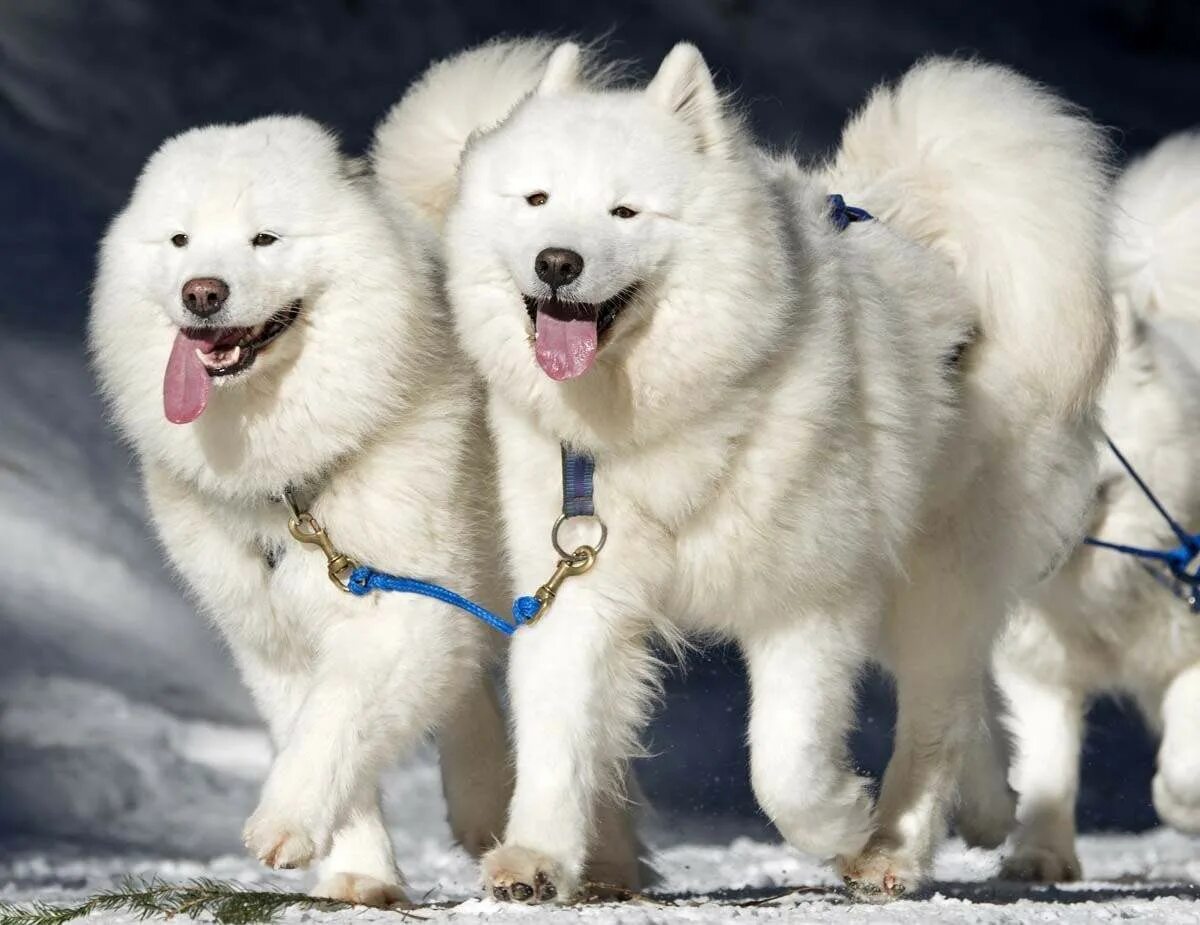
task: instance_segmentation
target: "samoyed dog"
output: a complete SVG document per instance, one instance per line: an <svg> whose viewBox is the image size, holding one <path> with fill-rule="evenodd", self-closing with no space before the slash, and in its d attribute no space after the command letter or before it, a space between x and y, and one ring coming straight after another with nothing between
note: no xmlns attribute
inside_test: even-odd
<svg viewBox="0 0 1200 925"><path fill-rule="evenodd" d="M1011 780L1019 795L1017 832L1003 871L1012 878L1051 881L1079 879L1081 872L1075 849L1075 813L1084 712L1089 698L1106 691L1130 695L1161 739L1152 799L1162 821L1186 831L1200 832L1200 617L1131 558L1106 549L1081 545L1061 571L1018 610L995 652L996 674L1009 703L1017 754ZM1191 532L1200 528L1200 375L1182 347L1200 340L1200 134L1173 136L1128 169L1117 186L1108 262L1120 333L1119 359L1103 400L1107 433L1171 513ZM1166 551L1180 545L1172 531L1111 452L1103 450L1089 532L1106 541Z"/></svg>
<svg viewBox="0 0 1200 925"><path fill-rule="evenodd" d="M445 224L448 290L460 339L487 381L510 563L525 594L545 582L536 622L516 632L509 658L517 779L504 841L484 858L485 884L495 897L532 903L573 898L581 888L599 793L619 793L657 675L650 637L729 637L741 644L752 684L751 776L760 804L793 846L836 861L855 895L889 899L921 885L952 804L961 757L980 732L985 670L995 633L1013 598L1051 571L1082 534L1095 465L1097 396L1110 359L1112 332L1101 272L1106 189L1103 142L1093 126L1051 94L1002 67L933 59L876 93L848 127L837 159L816 174L757 150L694 46L677 45L644 89L596 89L580 76L580 51L570 43L556 49L535 92L493 130L478 133L440 170L459 184ZM897 744L877 802L846 751L860 669L869 658L883 661L898 680ZM589 497L599 518L577 516L551 527Z"/></svg>
<svg viewBox="0 0 1200 925"><path fill-rule="evenodd" d="M324 858L316 894L362 903L385 904L404 898L379 805L379 771L432 730L438 733L452 829L464 846L478 854L501 830L510 787L505 726L485 678L492 632L465 614L420 596L346 594L347 560L324 561L317 539L355 561L497 601L496 567L485 532L494 516L479 390L458 351L442 299L430 233L398 207L386 211L362 165L343 157L331 134L307 119L270 117L247 123L194 129L169 140L152 156L101 244L89 332L95 365L121 431L136 450L155 527L170 560L225 637L269 728L278 751L259 804L243 833L250 852L272 867L291 869Z"/></svg>

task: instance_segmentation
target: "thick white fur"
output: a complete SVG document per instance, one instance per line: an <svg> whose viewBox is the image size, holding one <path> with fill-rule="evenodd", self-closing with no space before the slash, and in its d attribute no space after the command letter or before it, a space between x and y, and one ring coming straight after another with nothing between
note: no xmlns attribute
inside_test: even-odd
<svg viewBox="0 0 1200 925"><path fill-rule="evenodd" d="M764 809L794 846L840 861L850 884L863 895L893 896L922 882L953 794L961 753L979 734L986 658L1004 610L1081 535L1094 462L1093 397L1108 360L1110 323L1098 276L1103 177L1096 131L1047 93L1000 67L933 61L876 95L847 131L845 147L827 176L757 153L723 103L697 50L680 44L645 90L589 91L564 48L543 87L496 129L473 140L462 159L459 195L447 222L448 287L461 340L488 382L510 556L519 588L530 593L555 566L547 535L559 506L558 446L564 440L595 453L597 505L609 527L608 543L591 573L567 581L548 616L513 639L509 678L517 742L517 783L504 844L485 858L485 878L498 895L534 901L574 896L597 825L593 808L634 749L656 672L646 642L654 633L722 635L742 644L754 689L750 731L753 785ZM537 368L523 295L549 295L534 273L534 256L545 246L570 247L584 256L585 270L559 297L595 303L640 282L586 376L556 384ZM845 750L858 672L874 656L897 675L900 713L896 748L876 811ZM838 192L884 219L838 233L827 218L826 192ZM595 541L594 525L570 523L563 542ZM947 358L973 337L959 370ZM619 204L639 212L633 219L611 215ZM533 191L549 195L543 206L526 204Z"/></svg>
<svg viewBox="0 0 1200 925"><path fill-rule="evenodd" d="M356 598L332 587L320 552L291 539L280 492L293 485L341 550L378 568L423 577L499 603L481 531L492 518L478 389L456 347L435 279L431 249L418 223L398 213L390 218L375 200L371 180L353 173L330 134L306 119L270 117L241 125L198 128L171 139L153 156L101 245L90 332L95 363L120 429L138 453L154 522L168 555L200 605L224 635L277 745L277 757L244 837L252 853L275 867L294 867L325 858L316 893L378 905L402 898L401 881L378 807L378 772L429 732L440 729L451 820L459 840L478 853L501 828L509 787L504 726L483 672L491 651L486 631L470 617L421 597L396 595ZM227 281L232 294L218 324L255 324L296 299L304 300L300 320L237 380L218 382L202 418L185 427L167 423L162 406L163 373L177 328L186 324L179 292L189 278L214 276ZM251 238L267 229L280 237L271 247L251 248ZM191 238L184 249L169 243L178 231Z"/></svg>
<svg viewBox="0 0 1200 925"><path fill-rule="evenodd" d="M457 190L457 163L472 134L492 128L509 115L515 106L535 89L542 80L555 45L551 39L495 40L434 64L410 87L377 127L371 156L384 196L413 210L440 229ZM613 73L586 50L573 46L576 66L587 72L590 83L606 81Z"/></svg>
<svg viewBox="0 0 1200 925"><path fill-rule="evenodd" d="M1019 795L1018 831L1004 871L1011 877L1049 881L1077 879L1081 873L1074 847L1075 812L1084 711L1089 698L1106 690L1130 695L1162 738L1152 796L1162 821L1189 831L1200 831L1200 623L1185 605L1152 580L1133 559L1108 551L1080 546L1063 570L1018 611L995 653L996 672L1009 702L1018 755L1010 778ZM1200 243L1200 135L1172 137L1127 170L1117 188L1108 263L1122 336L1118 362L1104 399L1107 431L1164 503L1190 530L1200 525L1200 489L1196 477L1200 455L1200 376L1179 345L1200 338L1200 283L1196 256ZM1165 549L1178 544L1171 531L1107 449L1097 480L1091 532L1113 542Z"/></svg>

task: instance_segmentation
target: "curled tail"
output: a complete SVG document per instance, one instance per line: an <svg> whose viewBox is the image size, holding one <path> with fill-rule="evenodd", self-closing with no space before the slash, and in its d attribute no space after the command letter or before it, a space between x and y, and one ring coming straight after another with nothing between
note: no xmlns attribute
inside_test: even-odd
<svg viewBox="0 0 1200 925"><path fill-rule="evenodd" d="M548 38L494 40L435 63L412 85L376 128L370 159L382 192L392 206L414 211L439 229L455 195L459 158L472 133L489 129L503 121L524 98L535 91L557 42ZM608 79L611 71L596 64L593 49L584 48L585 72L596 84Z"/></svg>
<svg viewBox="0 0 1200 925"><path fill-rule="evenodd" d="M1114 199L1113 229L1108 248L1109 279L1119 309L1142 317L1159 316L1200 322L1200 131L1172 136L1130 165L1117 184Z"/></svg>
<svg viewBox="0 0 1200 925"><path fill-rule="evenodd" d="M1012 409L1057 416L1091 414L1111 358L1114 330L1104 280L1103 254L1108 222L1109 161L1106 141L1096 126L1056 95L1006 68L988 64L935 58L917 65L895 85L879 87L844 130L841 148L829 172L832 187L904 233L947 257L977 305L980 332L968 363L969 374Z"/></svg>

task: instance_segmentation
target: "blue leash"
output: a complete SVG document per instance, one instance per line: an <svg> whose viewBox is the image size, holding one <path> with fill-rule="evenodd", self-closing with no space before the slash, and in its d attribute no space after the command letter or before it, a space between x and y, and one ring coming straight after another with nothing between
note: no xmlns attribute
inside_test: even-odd
<svg viewBox="0 0 1200 925"><path fill-rule="evenodd" d="M1200 562L1192 572L1187 569L1200 555L1200 534L1189 534L1170 513L1111 439L1105 435L1108 446L1131 478L1167 523L1179 541L1179 546L1169 550L1152 549L1111 542L1094 537L1086 537L1082 542L1093 547L1106 549L1138 558L1148 573L1177 597L1185 602L1194 613L1200 613ZM1149 566L1146 562L1158 562L1167 568L1171 580Z"/></svg>
<svg viewBox="0 0 1200 925"><path fill-rule="evenodd" d="M510 637L521 627L535 620L545 605L544 601L533 595L519 597L513 602L511 622L458 593L432 582L390 574L366 565L360 565L353 570L346 583L346 590L360 598L374 591L408 593L426 596L462 610L502 634ZM562 444L563 515L559 522L571 517L594 516L593 481L595 464L592 456Z"/></svg>
<svg viewBox="0 0 1200 925"><path fill-rule="evenodd" d="M440 585L416 579L401 577L378 571L369 566L359 566L350 575L346 589L357 596L363 596L373 591L411 593L432 598L462 610L504 635L510 636L537 614L540 604L535 598L520 598L514 602L512 611L513 623L509 622L469 599ZM526 601L534 601L532 611Z"/></svg>

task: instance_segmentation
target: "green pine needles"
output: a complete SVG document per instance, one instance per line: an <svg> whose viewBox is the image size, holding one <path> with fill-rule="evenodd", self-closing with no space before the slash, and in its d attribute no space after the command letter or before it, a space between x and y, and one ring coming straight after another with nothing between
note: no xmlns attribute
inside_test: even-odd
<svg viewBox="0 0 1200 925"><path fill-rule="evenodd" d="M99 892L76 904L56 904L39 901L23 904L0 902L0 925L61 925L97 912L123 912L142 920L160 917L186 916L191 919L205 917L223 925L245 925L271 922L286 908L329 912L353 907L349 903L281 891L253 889L234 883L202 878L179 884L169 884L157 878L146 880L129 877L116 889ZM406 919L423 918L402 910L395 911Z"/></svg>

